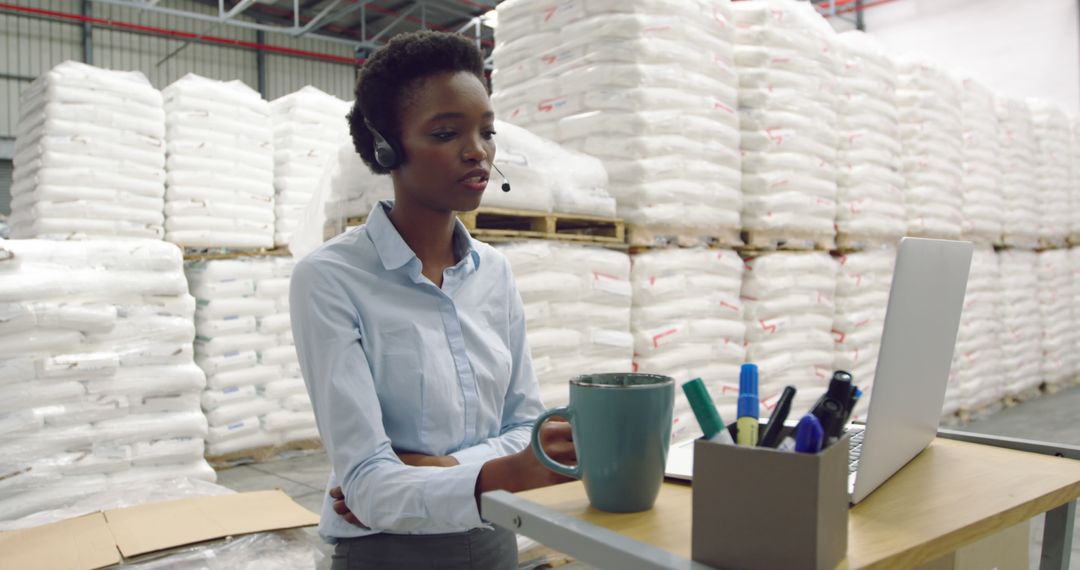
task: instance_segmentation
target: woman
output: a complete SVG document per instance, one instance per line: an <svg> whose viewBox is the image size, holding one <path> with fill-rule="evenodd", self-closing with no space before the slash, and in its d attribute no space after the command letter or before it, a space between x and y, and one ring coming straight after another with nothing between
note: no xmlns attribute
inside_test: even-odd
<svg viewBox="0 0 1080 570"><path fill-rule="evenodd" d="M396 199L375 205L365 225L329 241L295 266L290 297L293 330L301 366L332 468L319 531L327 541L336 542L333 569L404 567L516 568L517 550L513 533L483 522L478 511L479 494L496 489L519 491L565 481L538 463L528 446L532 421L542 410L526 339L522 304L506 259L494 249L471 238L454 213L478 208L495 157L494 118L484 80L482 56L471 42L452 34L421 32L396 37L368 59L357 84L356 102L349 118L354 147L373 172L391 176ZM567 423L545 425L543 446L555 459L571 463L576 459Z"/></svg>

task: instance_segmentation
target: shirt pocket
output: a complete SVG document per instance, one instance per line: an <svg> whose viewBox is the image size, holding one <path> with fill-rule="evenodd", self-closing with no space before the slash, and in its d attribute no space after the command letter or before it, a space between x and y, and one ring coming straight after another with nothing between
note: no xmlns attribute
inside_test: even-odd
<svg viewBox="0 0 1080 570"><path fill-rule="evenodd" d="M392 440L406 434L413 436L420 433L425 412L424 386L425 382L425 349L419 332L411 322L397 326L380 328L379 334L378 353L374 360L378 363L374 378L385 429Z"/></svg>

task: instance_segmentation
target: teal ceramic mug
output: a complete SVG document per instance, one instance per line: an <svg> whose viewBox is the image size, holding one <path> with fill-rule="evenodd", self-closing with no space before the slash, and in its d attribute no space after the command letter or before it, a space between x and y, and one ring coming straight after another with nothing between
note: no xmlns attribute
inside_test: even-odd
<svg viewBox="0 0 1080 570"><path fill-rule="evenodd" d="M674 379L667 376L632 373L585 374L570 380L570 405L545 411L535 422L532 434L532 448L539 461L549 469L569 477L582 480L592 507L609 512L636 512L650 509L654 504L663 480L671 431L674 399ZM552 460L541 447L539 437L541 425L553 416L564 416L571 424L578 462L576 466L563 465Z"/></svg>

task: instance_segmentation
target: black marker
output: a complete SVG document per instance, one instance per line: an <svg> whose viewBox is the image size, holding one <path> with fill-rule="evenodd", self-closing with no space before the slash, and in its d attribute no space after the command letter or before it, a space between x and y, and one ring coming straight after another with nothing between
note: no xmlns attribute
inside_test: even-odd
<svg viewBox="0 0 1080 570"><path fill-rule="evenodd" d="M784 423L789 414L793 399L796 393L796 389L792 386L786 386L771 414L769 418L767 427L758 445L762 447L776 448L781 440L781 435Z"/></svg>

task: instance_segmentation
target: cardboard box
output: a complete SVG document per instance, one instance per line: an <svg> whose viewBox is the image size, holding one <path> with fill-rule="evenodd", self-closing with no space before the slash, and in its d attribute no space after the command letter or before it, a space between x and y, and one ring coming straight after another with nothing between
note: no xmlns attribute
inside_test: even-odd
<svg viewBox="0 0 1080 570"><path fill-rule="evenodd" d="M32 528L0 533L0 568L59 570L93 570L110 566L140 555L232 536L317 525L319 517L296 503L280 490L273 490L152 503L126 508L95 512L84 516Z"/></svg>
<svg viewBox="0 0 1080 570"><path fill-rule="evenodd" d="M849 497L848 490L848 438L844 437L818 454L783 452L772 449L717 444L699 440L694 447L692 560L718 568L737 569L760 568L796 568L833 569L846 557Z"/></svg>

